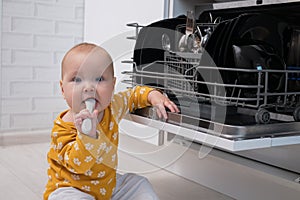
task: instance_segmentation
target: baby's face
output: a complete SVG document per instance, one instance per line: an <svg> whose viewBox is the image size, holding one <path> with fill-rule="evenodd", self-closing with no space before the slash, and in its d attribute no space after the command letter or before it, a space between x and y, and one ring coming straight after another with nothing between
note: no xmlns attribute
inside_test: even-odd
<svg viewBox="0 0 300 200"><path fill-rule="evenodd" d="M73 113L77 113L86 107L84 102L88 99L92 98L96 100L95 110L96 109L101 112L110 104L113 93L115 81L113 74L113 68L111 59L104 53L100 51L94 50L89 52L79 51L71 52L68 56L64 63L63 70L63 77L61 83L62 92L70 108Z"/></svg>

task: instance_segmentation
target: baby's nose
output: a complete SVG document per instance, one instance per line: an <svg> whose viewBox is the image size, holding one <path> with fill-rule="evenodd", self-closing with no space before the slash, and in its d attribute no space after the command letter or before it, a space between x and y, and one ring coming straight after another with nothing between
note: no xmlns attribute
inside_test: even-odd
<svg viewBox="0 0 300 200"><path fill-rule="evenodd" d="M86 88L85 87L84 92L94 92L94 88Z"/></svg>
<svg viewBox="0 0 300 200"><path fill-rule="evenodd" d="M84 89L84 92L87 92L85 93L90 92L94 92L95 91L95 87L91 84L87 84Z"/></svg>

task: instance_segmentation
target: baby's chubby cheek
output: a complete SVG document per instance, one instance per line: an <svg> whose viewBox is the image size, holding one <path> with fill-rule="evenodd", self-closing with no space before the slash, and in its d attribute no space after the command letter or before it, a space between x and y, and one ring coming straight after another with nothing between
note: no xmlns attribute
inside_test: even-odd
<svg viewBox="0 0 300 200"><path fill-rule="evenodd" d="M73 101L75 100L71 101L69 105L70 107L75 113L79 113L81 110L85 109L85 104L81 101Z"/></svg>

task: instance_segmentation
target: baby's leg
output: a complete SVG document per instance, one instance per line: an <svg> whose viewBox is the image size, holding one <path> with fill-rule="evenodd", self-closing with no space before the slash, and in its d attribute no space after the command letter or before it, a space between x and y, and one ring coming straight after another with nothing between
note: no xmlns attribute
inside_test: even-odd
<svg viewBox="0 0 300 200"><path fill-rule="evenodd" d="M113 193L112 200L129 200L127 199L134 200L159 200L159 199L155 193L150 182L144 177L134 174L130 173L122 175L118 174L117 175L117 182L116 187Z"/></svg>
<svg viewBox="0 0 300 200"><path fill-rule="evenodd" d="M94 200L96 199L92 196L77 189L72 187L62 187L57 189L53 192L50 195L48 199L49 200Z"/></svg>

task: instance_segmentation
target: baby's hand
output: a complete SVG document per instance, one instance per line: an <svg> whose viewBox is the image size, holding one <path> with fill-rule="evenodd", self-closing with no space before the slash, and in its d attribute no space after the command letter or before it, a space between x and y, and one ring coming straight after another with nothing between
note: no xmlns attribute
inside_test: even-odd
<svg viewBox="0 0 300 200"><path fill-rule="evenodd" d="M157 113L159 118L162 118L166 119L168 118L167 113L165 107L170 108L168 109L172 112L179 112L179 110L175 103L170 100L169 98L158 91L156 90L152 90L148 95L148 100L151 105L157 108Z"/></svg>
<svg viewBox="0 0 300 200"><path fill-rule="evenodd" d="M79 113L75 115L74 120L75 126L77 130L81 133L83 133L82 128L82 124L84 120L88 118L91 119L92 123L92 128L90 132L87 135L94 138L97 138L97 131L96 133L97 122L98 110L94 110L93 113L91 113L86 109L84 109L79 112Z"/></svg>

